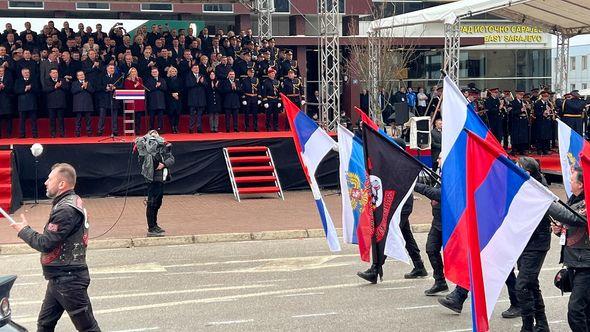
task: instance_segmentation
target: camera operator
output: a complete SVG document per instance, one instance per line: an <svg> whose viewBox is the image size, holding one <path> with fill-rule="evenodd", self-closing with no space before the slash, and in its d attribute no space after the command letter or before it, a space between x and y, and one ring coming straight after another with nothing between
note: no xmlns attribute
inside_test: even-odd
<svg viewBox="0 0 590 332"><path fill-rule="evenodd" d="M138 137L135 142L141 165L141 173L148 183L146 209L146 216L148 227L147 237L157 237L165 235L165 231L157 225L157 215L162 203L164 182L171 181L169 168L174 164L175 160L171 150L171 144L167 142L160 136L156 130L151 130L144 136Z"/></svg>

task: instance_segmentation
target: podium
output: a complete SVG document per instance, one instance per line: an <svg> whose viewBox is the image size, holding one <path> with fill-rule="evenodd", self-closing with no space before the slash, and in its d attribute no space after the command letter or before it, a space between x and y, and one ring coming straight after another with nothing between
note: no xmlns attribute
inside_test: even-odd
<svg viewBox="0 0 590 332"><path fill-rule="evenodd" d="M134 105L134 100L145 100L145 90L127 90L123 89L121 90L115 90L114 95L114 99L119 100L123 100L124 105L123 116L123 131L124 135L135 135L135 111L134 107L130 108L129 106Z"/></svg>

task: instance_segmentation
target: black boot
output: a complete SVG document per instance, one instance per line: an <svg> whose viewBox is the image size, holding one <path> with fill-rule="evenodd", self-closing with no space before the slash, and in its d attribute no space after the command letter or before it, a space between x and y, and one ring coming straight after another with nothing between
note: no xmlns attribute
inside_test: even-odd
<svg viewBox="0 0 590 332"><path fill-rule="evenodd" d="M164 233L159 231L157 224L157 209L154 208L150 206L147 206L146 211L146 216L148 227L147 237L159 237L164 236Z"/></svg>
<svg viewBox="0 0 590 332"><path fill-rule="evenodd" d="M523 324L520 331L523 332L533 332L534 330L534 318L531 314L530 316L522 316L522 320Z"/></svg>
<svg viewBox="0 0 590 332"><path fill-rule="evenodd" d="M458 286L455 290L443 298L439 298L438 301L440 304L456 313L460 314L465 300L466 300L467 291L463 290L460 290ZM463 292L465 294L459 294Z"/></svg>
<svg viewBox="0 0 590 332"><path fill-rule="evenodd" d="M373 284L377 283L379 277L380 277L382 282L383 271L382 273L382 268L377 266L376 264L373 264L369 269L363 272L358 272L357 275L363 279L367 280L368 281Z"/></svg>
<svg viewBox="0 0 590 332"><path fill-rule="evenodd" d="M521 316L521 310L519 307L511 305L506 311L502 312L502 317L507 319L516 318Z"/></svg>
<svg viewBox="0 0 590 332"><path fill-rule="evenodd" d="M444 292L449 290L448 286L445 280L441 281L435 281L434 285L429 289L424 291L425 295L428 296L434 296L441 292Z"/></svg>
<svg viewBox="0 0 590 332"><path fill-rule="evenodd" d="M404 277L406 279L415 279L420 277L424 277L428 276L428 272L426 270L422 261L416 261L418 262L414 262L414 267L411 272L405 274Z"/></svg>
<svg viewBox="0 0 590 332"><path fill-rule="evenodd" d="M535 321L536 323L533 330L535 332L548 332L550 331L549 324L547 320L547 318L544 312L536 312L535 315Z"/></svg>

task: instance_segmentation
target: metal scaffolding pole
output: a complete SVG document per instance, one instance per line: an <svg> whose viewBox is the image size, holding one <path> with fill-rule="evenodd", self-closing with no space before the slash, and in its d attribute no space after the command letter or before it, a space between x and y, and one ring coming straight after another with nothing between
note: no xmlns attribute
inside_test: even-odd
<svg viewBox="0 0 590 332"><path fill-rule="evenodd" d="M460 54L460 36L461 32L460 27L460 20L456 19L453 23L444 22L444 35L445 39L444 52L444 64L443 68L449 77L459 86Z"/></svg>
<svg viewBox="0 0 590 332"><path fill-rule="evenodd" d="M369 80L369 116L377 123L381 122L377 117L381 110L378 100L379 96L378 86L380 69L379 42L380 30L368 33L368 46L370 70L368 74Z"/></svg>
<svg viewBox="0 0 590 332"><path fill-rule="evenodd" d="M557 39L557 61L555 89L558 94L562 96L567 91L568 87L568 72L569 50L569 42L570 36L565 34L561 31L556 33Z"/></svg>
<svg viewBox="0 0 590 332"><path fill-rule="evenodd" d="M338 0L321 0L319 3L319 29L320 33L319 40L320 90L321 106L320 119L320 123L325 129L334 130L340 121L340 51L339 46L340 24L339 5Z"/></svg>
<svg viewBox="0 0 590 332"><path fill-rule="evenodd" d="M258 15L258 31L259 39L272 37L272 14L275 10L274 4L274 0L256 0L256 11Z"/></svg>

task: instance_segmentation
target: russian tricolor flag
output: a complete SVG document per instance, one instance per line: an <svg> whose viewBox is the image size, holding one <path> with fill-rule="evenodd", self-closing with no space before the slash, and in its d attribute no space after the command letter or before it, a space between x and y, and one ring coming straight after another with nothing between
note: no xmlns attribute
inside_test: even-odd
<svg viewBox="0 0 590 332"><path fill-rule="evenodd" d="M286 97L281 93L282 101L286 111L295 144L296 149L298 153L302 167L310 185L318 210L329 247L331 251L340 251L340 246L337 234L333 222L327 209L315 177L316 170L323 159L337 144L334 140L311 119Z"/></svg>
<svg viewBox="0 0 590 332"><path fill-rule="evenodd" d="M443 111L444 125L442 135L443 162L442 167L442 212L445 276L451 281L472 291L473 331L489 331L488 321L507 277L547 209L557 197L519 168L508 158L497 141L452 81L446 76L443 94Z"/></svg>
<svg viewBox="0 0 590 332"><path fill-rule="evenodd" d="M580 155L583 150L590 150L590 144L580 135L563 122L558 119L558 130L559 150L561 167L564 187L568 198L572 195L570 181L573 167L580 166Z"/></svg>

